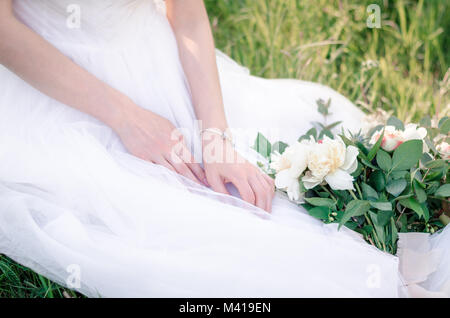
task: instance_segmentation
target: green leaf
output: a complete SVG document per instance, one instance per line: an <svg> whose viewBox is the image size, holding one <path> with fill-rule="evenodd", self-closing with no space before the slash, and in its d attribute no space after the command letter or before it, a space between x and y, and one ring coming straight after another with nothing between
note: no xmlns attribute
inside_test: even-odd
<svg viewBox="0 0 450 318"><path fill-rule="evenodd" d="M405 189L407 185L407 181L404 179L397 179L389 182L386 187L387 192L391 194L396 197L400 195Z"/></svg>
<svg viewBox="0 0 450 318"><path fill-rule="evenodd" d="M304 198L305 201L310 204L314 206L325 207L333 208L335 206L335 202L331 199L325 198L312 197L310 198Z"/></svg>
<svg viewBox="0 0 450 318"><path fill-rule="evenodd" d="M383 130L380 136L377 141L367 155L367 157L368 161L372 161L377 153L381 146L382 141L384 136L384 130Z"/></svg>
<svg viewBox="0 0 450 318"><path fill-rule="evenodd" d="M369 178L369 181L372 186L378 191L382 191L385 187L386 186L386 182L384 172L383 172L379 170L372 172L372 173Z"/></svg>
<svg viewBox="0 0 450 318"><path fill-rule="evenodd" d="M317 129L313 127L314 128L309 129L305 135L301 136L298 140L299 142L303 140L309 140L311 136L315 139L313 140L317 140Z"/></svg>
<svg viewBox="0 0 450 318"><path fill-rule="evenodd" d="M436 181L432 181L434 182L431 182L427 185L426 192L429 195L433 195L437 190L440 186L440 182Z"/></svg>
<svg viewBox="0 0 450 318"><path fill-rule="evenodd" d="M439 127L441 131L441 134L447 135L450 131L450 118L448 118L442 122Z"/></svg>
<svg viewBox="0 0 450 318"><path fill-rule="evenodd" d="M425 191L421 185L417 180L414 180L414 191L416 195L418 202L422 203L426 201L427 197Z"/></svg>
<svg viewBox="0 0 450 318"><path fill-rule="evenodd" d="M365 156L360 150L359 155L361 163L373 169L374 170L379 170L379 168L371 163L363 157L365 157Z"/></svg>
<svg viewBox="0 0 450 318"><path fill-rule="evenodd" d="M379 150L377 154L376 159L378 165L381 169L385 171L389 171L391 169L392 165L392 159L390 155L386 152L382 150Z"/></svg>
<svg viewBox="0 0 450 318"><path fill-rule="evenodd" d="M424 217L424 212L419 202L414 198L410 197L410 198L400 200L399 203L403 206L412 210L420 217Z"/></svg>
<svg viewBox="0 0 450 318"><path fill-rule="evenodd" d="M425 166L427 168L432 169L437 168L441 168L445 166L446 165L446 161L442 159L436 159L438 160L433 160L426 163Z"/></svg>
<svg viewBox="0 0 450 318"><path fill-rule="evenodd" d="M363 215L370 209L370 204L368 201L360 200L354 200L348 203L342 218L339 223L339 228L343 225L349 220L353 217Z"/></svg>
<svg viewBox="0 0 450 318"><path fill-rule="evenodd" d="M394 151L391 170L395 171L396 170L407 170L416 165L422 156L423 150L423 142L420 140L411 140L403 143Z"/></svg>
<svg viewBox="0 0 450 318"><path fill-rule="evenodd" d="M279 142L275 142L272 146L272 152L276 151L281 154L283 153L288 146L289 145L281 141L277 141Z"/></svg>
<svg viewBox="0 0 450 318"><path fill-rule="evenodd" d="M436 148L434 143L427 137L425 137L424 140L426 144L434 153L438 153L437 149Z"/></svg>
<svg viewBox="0 0 450 318"><path fill-rule="evenodd" d="M419 123L421 125L419 126L426 127L430 127L431 125L431 119L429 115L427 115L421 119Z"/></svg>
<svg viewBox="0 0 450 318"><path fill-rule="evenodd" d="M450 117L446 116L444 117L439 120L438 127L441 128L442 126L449 118Z"/></svg>
<svg viewBox="0 0 450 318"><path fill-rule="evenodd" d="M384 228L380 223L378 219L378 215L375 213L371 211L368 211L369 215L374 225L376 234L377 234L378 238L382 244L385 244L385 237Z"/></svg>
<svg viewBox="0 0 450 318"><path fill-rule="evenodd" d="M336 127L337 126L342 123L342 121L338 121L336 122L335 122L324 127L324 129L330 130Z"/></svg>
<svg viewBox="0 0 450 318"><path fill-rule="evenodd" d="M308 213L312 216L319 219L324 220L328 220L330 209L329 207L319 206L321 207L315 207L309 210Z"/></svg>
<svg viewBox="0 0 450 318"><path fill-rule="evenodd" d="M365 183L361 183L361 187L363 194L363 195L365 199L372 198L378 199L379 198L378 194L379 193L372 188L372 187Z"/></svg>
<svg viewBox="0 0 450 318"><path fill-rule="evenodd" d="M425 166L433 161L433 157L428 153L423 153L421 160L420 160L423 165Z"/></svg>
<svg viewBox="0 0 450 318"><path fill-rule="evenodd" d="M401 171L392 171L391 174L392 179L402 179L406 178L406 176L408 172L404 170L399 170Z"/></svg>
<svg viewBox="0 0 450 318"><path fill-rule="evenodd" d="M442 197L450 197L450 184L445 184L438 188L439 189L435 192L435 196Z"/></svg>
<svg viewBox="0 0 450 318"><path fill-rule="evenodd" d="M392 211L392 204L389 202L378 202L370 201L370 205L374 208L379 209L377 210L388 211Z"/></svg>
<svg viewBox="0 0 450 318"><path fill-rule="evenodd" d="M391 238L392 246L396 246L396 242L398 237L398 233L397 228L395 223L394 218L391 218L391 234L392 232ZM395 250L394 251L395 253Z"/></svg>
<svg viewBox="0 0 450 318"><path fill-rule="evenodd" d="M320 133L318 139L323 139L324 136L328 136L329 138L333 139L334 137L331 131L327 130L328 129L323 129Z"/></svg>
<svg viewBox="0 0 450 318"><path fill-rule="evenodd" d="M386 124L389 126L393 126L398 130L404 130L404 125L402 121L396 117L394 116L393 116L388 119Z"/></svg>
<svg viewBox="0 0 450 318"><path fill-rule="evenodd" d="M422 203L421 206L424 213L424 218L425 222L429 222L428 221L430 217L430 213L428 208L426 204L427 203Z"/></svg>
<svg viewBox="0 0 450 318"><path fill-rule="evenodd" d="M365 225L363 228L363 229L367 234L371 234L373 231L373 227L370 225Z"/></svg>
<svg viewBox="0 0 450 318"><path fill-rule="evenodd" d="M271 153L271 144L267 139L265 136L260 133L259 132L255 141L254 148L254 149L265 158L269 158Z"/></svg>
<svg viewBox="0 0 450 318"><path fill-rule="evenodd" d="M393 217L393 212L391 211L381 211L377 213L377 219L378 223L380 226L384 226L388 224L390 219Z"/></svg>
<svg viewBox="0 0 450 318"><path fill-rule="evenodd" d="M331 102L331 97L326 103L323 99L318 99L316 102L318 106L318 112L325 116L329 115L329 110Z"/></svg>

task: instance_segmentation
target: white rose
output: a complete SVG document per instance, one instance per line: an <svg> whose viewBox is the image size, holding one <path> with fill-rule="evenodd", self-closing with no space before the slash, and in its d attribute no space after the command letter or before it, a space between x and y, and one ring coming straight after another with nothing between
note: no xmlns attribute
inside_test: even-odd
<svg viewBox="0 0 450 318"><path fill-rule="evenodd" d="M359 152L357 147L352 146L346 147L342 140L339 138L334 140L326 137L311 147L308 158L308 170L302 180L307 189L311 189L325 181L329 184L332 189L341 190L353 189L353 178L351 175L357 168L358 163L357 158Z"/></svg>
<svg viewBox="0 0 450 318"><path fill-rule="evenodd" d="M396 130L395 126L386 126L384 130L384 133L383 138L381 144L381 148L386 151L390 152L394 150L399 146L405 141L404 138L402 131ZM371 144L375 144L381 136L382 130L375 132L372 137L370 142Z"/></svg>
<svg viewBox="0 0 450 318"><path fill-rule="evenodd" d="M436 146L436 148L440 154L442 159L446 160L450 160L450 144L448 144L448 143L444 141L442 142Z"/></svg>
<svg viewBox="0 0 450 318"><path fill-rule="evenodd" d="M286 148L282 155L276 154L272 156L272 162L270 166L276 171L275 180L275 186L279 189L287 191L288 197L292 200L300 200L301 194L299 180L300 175L304 172L307 166L307 162L309 147L305 144L301 143L297 143L292 146Z"/></svg>

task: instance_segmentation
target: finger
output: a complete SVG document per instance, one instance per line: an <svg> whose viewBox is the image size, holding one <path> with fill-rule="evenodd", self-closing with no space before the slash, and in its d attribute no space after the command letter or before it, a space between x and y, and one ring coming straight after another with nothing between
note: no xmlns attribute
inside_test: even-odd
<svg viewBox="0 0 450 318"><path fill-rule="evenodd" d="M207 181L206 175L203 169L200 164L196 163L186 163L189 168L194 174L198 180L202 182L205 186L209 186L208 182Z"/></svg>
<svg viewBox="0 0 450 318"><path fill-rule="evenodd" d="M263 174L257 174L257 177L260 182L264 188L265 193L266 197L266 206L265 210L269 212L271 212L272 208L272 201L274 197L275 192L273 187L268 183Z"/></svg>
<svg viewBox="0 0 450 318"><path fill-rule="evenodd" d="M254 176L249 178L249 183L255 195L255 205L262 209L267 211L268 204L267 203L268 191L266 190L267 188L258 178L256 175Z"/></svg>
<svg viewBox="0 0 450 318"><path fill-rule="evenodd" d="M257 175L258 179L266 186L272 197L275 195L275 189L274 180L267 175L263 173L259 172Z"/></svg>
<svg viewBox="0 0 450 318"><path fill-rule="evenodd" d="M203 169L200 165L200 164L196 162L194 157L191 152L187 147L184 143L181 148L175 155L182 159L188 167L198 180L206 186L209 186L208 182L207 184L206 176ZM171 153L172 156L175 153Z"/></svg>
<svg viewBox="0 0 450 318"><path fill-rule="evenodd" d="M164 166L165 167L170 170L174 172L176 172L175 168L163 157L161 157L151 161L154 163L158 165Z"/></svg>
<svg viewBox="0 0 450 318"><path fill-rule="evenodd" d="M264 173L260 173L268 183L273 189L275 192L275 184L274 179L269 176L268 175Z"/></svg>
<svg viewBox="0 0 450 318"><path fill-rule="evenodd" d="M208 174L210 175L207 175L207 180L213 190L217 192L230 195L224 183L220 177L219 175L212 174Z"/></svg>
<svg viewBox="0 0 450 318"><path fill-rule="evenodd" d="M235 179L231 181L236 187L242 199L247 202L254 205L256 200L255 195L247 179L243 180L244 179Z"/></svg>
<svg viewBox="0 0 450 318"><path fill-rule="evenodd" d="M193 173L182 159L174 154L170 155L172 156L165 157L165 158L174 168L177 173L199 184L200 184L199 180L197 179Z"/></svg>

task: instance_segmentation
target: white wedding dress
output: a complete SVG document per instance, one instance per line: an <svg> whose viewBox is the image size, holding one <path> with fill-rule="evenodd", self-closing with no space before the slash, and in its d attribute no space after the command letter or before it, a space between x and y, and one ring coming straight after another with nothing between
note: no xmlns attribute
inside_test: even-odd
<svg viewBox="0 0 450 318"><path fill-rule="evenodd" d="M0 252L61 284L68 285L89 296L114 297L314 297L386 297L411 296L411 286L443 295L448 291L450 259L444 248L450 241L449 229L417 244L411 236L401 242L402 255L394 256L379 251L348 230L324 225L281 196L275 197L272 215L245 203L236 196L220 195L205 187L198 186L162 167L138 159L128 154L112 129L95 119L45 96L2 66L0 73ZM167 118L189 135L189 143L198 156L198 137L194 113L173 34L165 15L163 2L148 0L79 0L81 23L79 29L70 24L72 0L16 0L13 5L17 17L85 69L131 98L139 105ZM218 51L217 59L229 125L237 130L238 148L249 160L256 161L258 156L248 149L257 131L290 143L311 127L312 122L321 120L315 100L332 98L331 120L343 120L346 127L357 130L364 115L350 101L328 87L313 83L294 80L268 80L250 76L248 71ZM423 263L416 273L414 257Z"/></svg>

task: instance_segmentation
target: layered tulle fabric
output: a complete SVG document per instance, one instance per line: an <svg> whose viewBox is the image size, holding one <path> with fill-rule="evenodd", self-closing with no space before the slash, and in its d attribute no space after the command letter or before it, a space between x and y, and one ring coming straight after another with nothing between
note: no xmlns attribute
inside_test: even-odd
<svg viewBox="0 0 450 318"><path fill-rule="evenodd" d="M127 153L116 134L101 122L43 95L3 67L0 72L1 90L0 95L0 252L60 283L72 287L89 296L213 297L324 296L392 297L408 295L399 267L399 258L380 252L351 231L323 225L280 195L276 197L271 215L240 200L235 190L229 187L234 196L221 195L179 176L162 167L138 159ZM67 28L67 8L73 1L60 0L42 1L21 0L14 3L17 16L79 65L128 96L139 105L167 118L181 129L197 158L201 160L197 126L189 91L179 58L176 43L161 3L148 0L121 0L77 1L81 11L81 28ZM322 118L316 111L316 99L332 99L332 120L343 120L346 127L357 130L363 114L345 98L331 89L318 84L293 80L268 80L250 76L248 71L220 52L216 52L227 116L238 140L237 147L253 163L259 158L249 147L258 130L272 138L291 142ZM448 281L448 253L442 252L434 259L433 269L421 283L427 290L442 291L442 277ZM448 232L431 238L431 249L441 249L449 241Z"/></svg>

